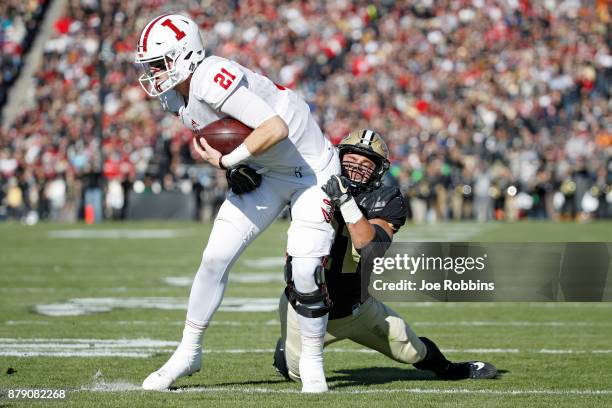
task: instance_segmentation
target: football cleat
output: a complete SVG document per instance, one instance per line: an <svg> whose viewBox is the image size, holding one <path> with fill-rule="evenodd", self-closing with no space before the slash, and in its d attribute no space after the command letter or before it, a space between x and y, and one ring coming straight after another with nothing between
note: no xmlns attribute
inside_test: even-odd
<svg viewBox="0 0 612 408"><path fill-rule="evenodd" d="M202 355L201 348L195 351L190 352L179 346L179 347L167 362L158 370L150 374L143 382L142 387L145 390L166 391L179 378L190 375L201 370L201 357Z"/></svg>
<svg viewBox="0 0 612 408"><path fill-rule="evenodd" d="M495 366L489 363L480 361L473 361L469 362L450 363L444 372L437 373L437 376L442 379L450 380L473 379L490 379L495 378L497 374L497 370Z"/></svg>
<svg viewBox="0 0 612 408"><path fill-rule="evenodd" d="M277 340L276 348L274 354L273 366L277 372L279 374L288 380L291 380L288 369L285 357L285 349L284 344L281 337Z"/></svg>
<svg viewBox="0 0 612 408"><path fill-rule="evenodd" d="M467 363L469 366L469 378L474 379L491 379L497 377L497 370L495 366L491 364L486 362L477 361L474 361Z"/></svg>

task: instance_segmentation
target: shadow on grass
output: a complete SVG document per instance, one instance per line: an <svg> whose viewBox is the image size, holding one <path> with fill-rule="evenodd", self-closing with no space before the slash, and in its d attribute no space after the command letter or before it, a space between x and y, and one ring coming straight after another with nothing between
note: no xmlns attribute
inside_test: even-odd
<svg viewBox="0 0 612 408"><path fill-rule="evenodd" d="M332 375L328 375L327 379L330 389L340 389L346 387L350 387L368 385L378 385L401 381L430 381L445 382L453 380L442 380L438 378L431 371L391 367L368 367L354 369L334 370ZM284 384L292 382L280 377L278 379L272 380L241 381L209 384L192 384L171 388L175 390L198 388L209 388L239 386L256 386L266 385L271 386ZM497 376L494 380L500 378L510 371L503 369L499 369ZM457 382L466 381L477 381L479 380L456 380Z"/></svg>
<svg viewBox="0 0 612 408"><path fill-rule="evenodd" d="M437 377L432 372L419 370L391 367L370 367L363 368L335 370L333 375L327 377L328 382L337 382L332 388L348 387L362 385L369 385L384 384L399 381L429 381L434 380L439 381Z"/></svg>
<svg viewBox="0 0 612 408"><path fill-rule="evenodd" d="M284 384L291 381L285 380L284 378L280 378L277 380L268 380L246 381L241 381L209 384L211 383L203 384L190 384L182 386L176 387L172 387L173 390L189 389L194 388L215 388L220 387L243 386L268 385L275 385Z"/></svg>
<svg viewBox="0 0 612 408"><path fill-rule="evenodd" d="M335 370L333 375L327 377L328 382L337 382L330 388L336 388L349 387L363 385L372 385L383 384L400 381L430 381L445 382L450 380L441 380L432 372L424 370L420 370L392 367L370 367L366 368ZM495 379L498 379L510 371L499 369ZM484 381L482 380L469 380L455 380L458 381Z"/></svg>

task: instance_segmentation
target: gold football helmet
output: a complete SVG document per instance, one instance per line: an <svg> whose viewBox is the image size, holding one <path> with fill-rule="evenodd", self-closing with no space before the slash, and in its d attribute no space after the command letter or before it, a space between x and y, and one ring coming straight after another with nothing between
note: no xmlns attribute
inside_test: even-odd
<svg viewBox="0 0 612 408"><path fill-rule="evenodd" d="M351 186L355 193L362 193L379 187L382 183L382 177L389 168L390 164L389 159L389 151L387 145L379 134L369 129L362 129L352 132L342 140L338 145L339 153L342 164L342 174L351 180ZM373 170L361 165L351 162L343 160L344 155L348 153L357 154L365 156L374 162L376 166Z"/></svg>

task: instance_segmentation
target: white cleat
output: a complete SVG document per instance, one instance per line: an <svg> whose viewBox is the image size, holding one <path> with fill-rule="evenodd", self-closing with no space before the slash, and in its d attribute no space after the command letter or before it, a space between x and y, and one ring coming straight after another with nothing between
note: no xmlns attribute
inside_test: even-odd
<svg viewBox="0 0 612 408"><path fill-rule="evenodd" d="M150 374L143 382L142 387L145 390L166 391L179 378L193 374L201 369L201 348L194 352L187 352L179 347L168 361L158 370Z"/></svg>

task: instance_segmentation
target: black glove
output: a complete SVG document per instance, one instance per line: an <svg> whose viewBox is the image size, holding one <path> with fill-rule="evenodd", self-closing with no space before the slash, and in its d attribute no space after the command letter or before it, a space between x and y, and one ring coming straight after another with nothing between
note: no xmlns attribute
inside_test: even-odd
<svg viewBox="0 0 612 408"><path fill-rule="evenodd" d="M349 190L350 188L350 182L348 178L344 176L340 175L333 175L328 181L328 182L321 187L324 192L328 195L334 205L338 207L350 200L352 196Z"/></svg>
<svg viewBox="0 0 612 408"><path fill-rule="evenodd" d="M242 164L226 170L226 177L228 185L232 192L239 195L252 191L261 185L261 175L257 173L255 169L251 168L246 165Z"/></svg>

